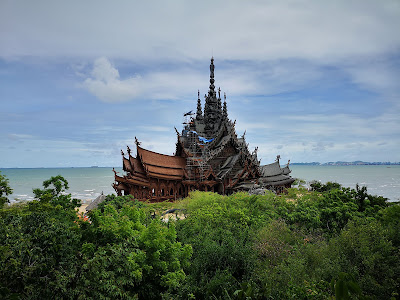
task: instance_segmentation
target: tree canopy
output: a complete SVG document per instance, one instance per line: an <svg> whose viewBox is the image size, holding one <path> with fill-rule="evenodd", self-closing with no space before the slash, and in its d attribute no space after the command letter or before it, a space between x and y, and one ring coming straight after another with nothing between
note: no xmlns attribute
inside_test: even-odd
<svg viewBox="0 0 400 300"><path fill-rule="evenodd" d="M388 203L385 198L368 194L366 187L346 188L336 183L314 184L310 192L303 188L289 189L286 195L251 195L240 193L224 196L208 192L193 192L185 199L171 203L145 203L134 200L131 196L108 195L105 201L89 214L89 220L79 218L76 208L80 202L67 194L68 182L60 175L43 182L43 188L34 190L36 199L28 203L4 206L0 211L0 298L5 299L269 299L396 299L399 295L400 279L400 205ZM161 215L167 208L176 214L174 218Z"/></svg>
<svg viewBox="0 0 400 300"><path fill-rule="evenodd" d="M5 203L9 203L9 200L7 196L11 195L13 192L12 188L10 187L8 178L1 174L1 171L0 173L0 208L4 206Z"/></svg>

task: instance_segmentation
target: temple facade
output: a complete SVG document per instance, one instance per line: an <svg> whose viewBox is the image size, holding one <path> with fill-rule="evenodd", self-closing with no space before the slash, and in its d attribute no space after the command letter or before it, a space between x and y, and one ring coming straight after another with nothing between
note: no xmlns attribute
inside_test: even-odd
<svg viewBox="0 0 400 300"><path fill-rule="evenodd" d="M186 119L181 133L175 128L177 134L176 151L174 156L166 155L147 150L141 147L139 142L135 137L136 155L132 155L131 150L128 145L126 154L121 150L123 162L123 169L127 175L119 176L115 171L115 182L113 186L118 195L129 194L142 201L158 201L173 200L187 196L189 192L193 190L210 191L222 194L230 194L236 191L264 188L280 193L290 186L295 181L290 176L289 162L283 169L280 165L278 155L275 163L261 166L257 156L257 148L250 153L244 134L238 138L235 129L235 122L229 120L225 93L222 101L220 87L216 92L214 74L214 59L211 57L209 88L208 92L205 96L204 111L198 91L197 108L196 113L189 112L184 115Z"/></svg>

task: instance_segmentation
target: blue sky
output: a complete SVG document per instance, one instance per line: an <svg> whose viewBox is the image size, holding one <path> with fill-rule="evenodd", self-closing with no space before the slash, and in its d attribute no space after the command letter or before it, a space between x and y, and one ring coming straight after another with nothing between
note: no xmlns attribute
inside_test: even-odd
<svg viewBox="0 0 400 300"><path fill-rule="evenodd" d="M215 56L215 85L227 94L229 117L236 121L237 132L240 136L246 129L246 138L251 151L258 146L262 163L271 163L279 153L283 162L341 161L400 161L400 34L400 1L370 1L129 1L12 1L2 0L0 6L0 167L36 167L121 166L120 149L133 148L135 135L147 149L173 155L176 138L174 127L182 129L183 113L196 108L197 90L203 95L208 91L210 57Z"/></svg>

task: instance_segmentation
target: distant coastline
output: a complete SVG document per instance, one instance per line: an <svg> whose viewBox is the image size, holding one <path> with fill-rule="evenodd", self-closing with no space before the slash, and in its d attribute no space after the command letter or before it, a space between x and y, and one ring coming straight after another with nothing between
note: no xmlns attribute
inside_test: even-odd
<svg viewBox="0 0 400 300"><path fill-rule="evenodd" d="M327 165L334 166L348 166L367 165L400 165L400 162L370 162L358 161L348 162L342 161L339 161L335 162L329 162L325 163L315 162L295 163L291 163L291 165L307 165L318 166L318 165L325 166L329 166Z"/></svg>

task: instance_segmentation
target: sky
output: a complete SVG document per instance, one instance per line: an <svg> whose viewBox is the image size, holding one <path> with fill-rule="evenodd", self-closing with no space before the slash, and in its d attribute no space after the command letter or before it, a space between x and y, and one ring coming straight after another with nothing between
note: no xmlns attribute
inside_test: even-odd
<svg viewBox="0 0 400 300"><path fill-rule="evenodd" d="M0 168L19 167L47 167L122 166L120 150L129 145L133 150L135 137L149 150L172 155L175 149L176 135L174 127L182 130L183 114L196 109L198 89L204 106L204 94L208 93L210 57L215 59L215 84L227 97L229 119L236 120L236 131L240 137L244 132L251 152L257 146L262 165L273 162L279 153L282 163L290 162L369 161L400 162L400 0L294 1L160 1L106 1L0 0Z"/></svg>

